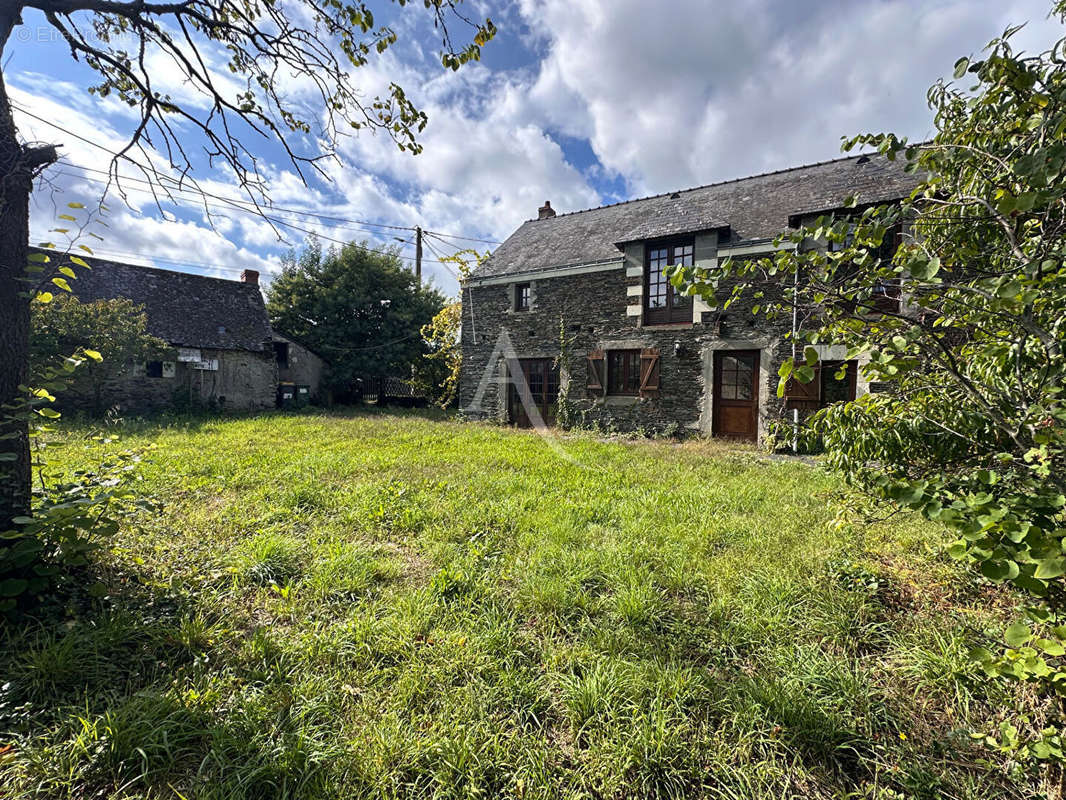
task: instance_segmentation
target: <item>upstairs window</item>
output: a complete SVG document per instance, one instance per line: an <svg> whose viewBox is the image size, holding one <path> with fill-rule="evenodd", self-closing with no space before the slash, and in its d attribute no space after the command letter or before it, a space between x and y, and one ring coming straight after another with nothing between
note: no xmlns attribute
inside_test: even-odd
<svg viewBox="0 0 1066 800"><path fill-rule="evenodd" d="M668 267L675 266L691 267L694 263L694 240L687 239L647 245L645 255L644 324L651 325L692 322L692 298L681 294L670 282L664 273Z"/></svg>
<svg viewBox="0 0 1066 800"><path fill-rule="evenodd" d="M530 311L531 289L531 283L517 283L514 288L514 311Z"/></svg>
<svg viewBox="0 0 1066 800"><path fill-rule="evenodd" d="M899 313L901 306L900 282L897 278L888 280L878 280L872 288L871 294L868 300L859 304L861 313L872 314ZM881 245L872 253L881 265L890 264L902 241L902 225L896 224L885 232ZM827 248L828 252L839 252L852 245L852 233L848 232L845 242L829 242Z"/></svg>

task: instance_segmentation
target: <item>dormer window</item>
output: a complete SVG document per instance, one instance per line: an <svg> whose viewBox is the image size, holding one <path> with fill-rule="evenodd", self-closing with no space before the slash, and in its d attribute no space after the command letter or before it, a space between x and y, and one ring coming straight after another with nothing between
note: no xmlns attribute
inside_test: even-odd
<svg viewBox="0 0 1066 800"><path fill-rule="evenodd" d="M517 283L514 288L514 310L517 312L529 311L531 298L531 283Z"/></svg>
<svg viewBox="0 0 1066 800"><path fill-rule="evenodd" d="M694 239L688 238L663 242L649 243L645 250L644 325L655 325L692 322L693 307L692 298L682 294L670 283L665 274L667 267L674 266L692 267L694 263Z"/></svg>

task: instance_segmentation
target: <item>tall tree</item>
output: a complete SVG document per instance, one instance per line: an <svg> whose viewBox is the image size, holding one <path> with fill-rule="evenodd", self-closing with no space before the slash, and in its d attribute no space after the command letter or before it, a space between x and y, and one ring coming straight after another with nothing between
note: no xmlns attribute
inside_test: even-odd
<svg viewBox="0 0 1066 800"><path fill-rule="evenodd" d="M710 271L673 276L690 291L726 302L771 278L782 279L783 292L754 310L772 317L791 316L794 308L814 311L797 337L798 358L783 365L779 393L791 379L809 383L816 373L819 342L846 344L852 358L868 356L867 376L884 390L819 412L809 423L824 445L829 461L855 488L889 508L913 509L947 526L956 537L948 552L973 564L988 581L1012 584L1020 592L1026 618L1005 630L1006 649L975 651L986 674L1034 683L1046 704L1041 725L1030 719L1010 718L986 739L990 744L1039 759L1066 760L1066 403L1066 38L1039 56L1019 54L1011 48L1012 29L990 44L979 60L959 59L954 76L967 84L939 83L928 92L937 131L933 141L914 146L891 134L863 135L845 142L845 149L867 144L923 175L924 181L903 206L862 208L860 196L849 207L787 236L798 248L761 261L727 261ZM886 259L885 242L902 232L902 245ZM1059 2L1054 12L1066 22L1066 3Z"/></svg>
<svg viewBox="0 0 1066 800"><path fill-rule="evenodd" d="M267 308L274 328L307 344L330 361L330 381L340 393L350 389L353 379L366 374L392 374L405 377L422 362L426 347L420 332L447 303L443 295L434 288L421 286L416 276L404 266L396 248L382 251L372 249L364 242L323 250L315 240L298 255L293 255L267 290Z"/></svg>
<svg viewBox="0 0 1066 800"><path fill-rule="evenodd" d="M321 170L321 159L335 157L335 143L340 132L369 128L385 132L402 151L420 152L417 137L427 118L394 82L383 95L369 98L360 92L352 73L396 44L399 36L387 25L378 25L368 3L339 0L177 0L173 2L127 2L120 0L3 0L0 4L0 61L7 63L14 30L23 23L24 11L38 11L69 47L70 57L97 71L100 80L90 91L103 98L112 94L140 112L129 141L111 164L112 177L119 181L121 160L135 164L167 194L161 178L170 173L195 186L196 152L210 164L224 164L256 205L268 203L268 185L247 142L264 137L279 141L300 177ZM0 75L0 470L0 532L11 527L11 519L27 511L29 499L29 454L25 419L10 412L27 377L29 316L25 278L27 260L29 198L35 176L57 158L55 147L28 144L19 137L4 79ZM480 56L480 49L495 33L492 21L473 22L456 10L460 0L422 0L442 40L441 65L452 70ZM160 54L177 70L192 97L175 98L160 92L150 66ZM455 46L448 30L458 20L472 29L472 41ZM289 91L295 84L315 94L317 103L296 102ZM221 60L222 79L208 66ZM417 5L394 0L398 7Z"/></svg>

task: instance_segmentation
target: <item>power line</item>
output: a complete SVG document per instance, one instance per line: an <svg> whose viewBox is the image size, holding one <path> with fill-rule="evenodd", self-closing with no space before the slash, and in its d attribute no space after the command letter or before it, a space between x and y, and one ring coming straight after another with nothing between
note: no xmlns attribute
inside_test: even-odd
<svg viewBox="0 0 1066 800"><path fill-rule="evenodd" d="M171 176L159 175L160 185L167 192L191 193L199 197L209 197L273 221L258 204L251 200L220 196L197 188L187 188ZM391 230L415 231L417 226L401 226L355 219L270 205L268 209L273 212L311 217L316 219ZM24 114L115 157L120 155L109 148L29 111L14 102L11 106ZM423 231L427 234L490 244L501 244L497 241L434 231ZM85 171L111 176L110 171L65 162L64 166ZM116 177L116 181L127 181L152 186L157 184L145 179L127 176ZM129 163L146 172L150 171L158 175L158 171L153 167L147 167L125 155ZM175 185L169 186L164 181L170 181ZM157 196L156 192L147 192L153 196ZM97 179L96 183L106 183Z"/></svg>
<svg viewBox="0 0 1066 800"><path fill-rule="evenodd" d="M461 281L458 272L454 269L445 261L445 257L438 251L429 238L425 238L425 243L434 254L440 259L440 263L457 281Z"/></svg>
<svg viewBox="0 0 1066 800"><path fill-rule="evenodd" d="M313 212L270 206L270 210L389 229L414 231L414 226L399 226L318 214ZM35 114L15 103L10 103L12 107L24 114L115 157L120 155L109 148ZM199 189L187 189L180 185L179 181L171 176L159 175L160 181L169 180L174 182L175 186L165 187L168 191L191 192L229 203L249 205L258 210L258 204L251 200L224 197ZM146 172L150 171L158 175L158 170L154 167L147 167L127 156L122 156L131 163ZM100 173L111 176L111 172L68 163L71 167ZM145 179L125 176L120 179L146 184L152 186L157 184Z"/></svg>
<svg viewBox="0 0 1066 800"><path fill-rule="evenodd" d="M150 254L128 251L123 251L107 249L93 248L90 258L99 258L103 260L138 258L172 265L206 269L223 272L236 273L242 272L245 268L224 266L184 259L177 259ZM44 249L63 255L63 251L46 248Z"/></svg>
<svg viewBox="0 0 1066 800"><path fill-rule="evenodd" d="M314 218L320 220L340 222L374 233L367 227L373 227L394 230L413 231L414 228L376 223L293 209L270 205L267 209L273 212ZM174 192L201 197L210 197L224 200L228 204L241 205L242 209L259 215L256 205L250 201L233 198L225 198L207 193L201 190L162 184L167 193ZM68 162L62 162L62 166L78 170L112 176L108 171L84 166ZM131 182L155 187L153 182L140 178L123 176L115 182ZM118 186L121 191L138 191L154 195L158 194L148 189L129 189ZM69 176L104 184L105 181L78 175ZM162 176L164 180L175 180L167 176ZM345 227L343 224L330 227Z"/></svg>
<svg viewBox="0 0 1066 800"><path fill-rule="evenodd" d="M440 237L445 237L497 245L502 244L502 242L454 234L451 234L425 230L424 233Z"/></svg>
<svg viewBox="0 0 1066 800"><path fill-rule="evenodd" d="M343 246L351 246L369 252L384 255L394 255L399 258L409 261L414 261L414 257L390 253L388 251L370 247L348 240L344 240L331 237L318 231L306 228L264 212L233 205L232 210L242 211L294 230ZM101 180L85 176L73 176L87 181L99 184L106 183ZM133 188L124 190L155 195L146 189ZM135 214L146 219L151 219L135 209L129 209ZM208 203L197 202L196 206L203 205L218 208L218 206ZM168 201L176 205L180 205L177 198L170 197ZM323 225L328 229L342 228L344 226L333 226ZM203 193L209 197L218 197L207 193ZM187 198L180 198L188 202L193 202Z"/></svg>
<svg viewBox="0 0 1066 800"><path fill-rule="evenodd" d="M167 201L180 206L179 200L190 204L194 207L206 206L210 208L241 211L302 232L318 236L332 242L353 246L373 253L386 254L383 250L367 247L348 240L334 239L318 232L301 227L291 222L266 213L261 210L256 210L236 205L228 206L222 206L199 199L195 200L186 197L176 198L170 195ZM60 172L59 174L98 184L108 183L97 178ZM201 195L214 198L218 196L209 193L175 188L177 192L197 196ZM135 188L124 188L122 191L132 191L156 197L156 193L148 189ZM329 229L346 229L346 225L321 225ZM416 260L410 256L398 255L399 258L411 261ZM400 228L393 226L387 226L392 229L413 231L416 229ZM151 185L151 182L134 179L127 179ZM131 209L143 218L149 218L138 211ZM224 199L226 203L233 204L232 200ZM409 244L411 240L399 240ZM89 168L77 167L83 169Z"/></svg>

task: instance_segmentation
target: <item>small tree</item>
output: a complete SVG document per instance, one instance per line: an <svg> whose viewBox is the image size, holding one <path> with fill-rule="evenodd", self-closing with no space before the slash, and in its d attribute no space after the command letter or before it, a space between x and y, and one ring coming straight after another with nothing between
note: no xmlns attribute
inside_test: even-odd
<svg viewBox="0 0 1066 800"><path fill-rule="evenodd" d="M462 299L462 282L468 277L474 266L482 263L488 258L489 252L481 253L471 249L464 249L443 258L441 262L455 264L456 276L460 283L460 298L442 309L428 325L422 327L421 334L428 350L424 356L428 367L415 369L419 382L441 407L445 408L455 401L458 392L462 362L462 352L460 338L463 308Z"/></svg>
<svg viewBox="0 0 1066 800"><path fill-rule="evenodd" d="M456 301L446 306L434 316L430 323L422 327L421 334L428 350L424 355L425 363L416 368L416 380L420 387L442 408L447 408L455 399L458 391L462 360L459 337L462 314L462 302Z"/></svg>
<svg viewBox="0 0 1066 800"><path fill-rule="evenodd" d="M417 277L401 263L398 248L382 251L373 250L364 242L325 250L314 240L299 255L292 255L267 291L267 308L274 328L307 344L330 362L330 381L339 392L350 391L354 379L370 373L409 376L413 367L421 361L425 348L420 332L445 305L445 298L436 289L420 286Z"/></svg>
<svg viewBox="0 0 1066 800"><path fill-rule="evenodd" d="M1044 724L1017 716L986 739L991 745L1062 762L1066 677L1066 352L1066 39L1040 56L1022 56L1012 51L1010 30L989 45L981 61L958 60L954 77L974 80L972 88L941 82L928 92L938 134L920 147L892 135L863 135L845 142L845 149L869 144L924 176L924 182L902 206L862 208L853 198L851 208L788 235L798 250L758 261L726 261L712 271L676 272L673 279L691 292L727 303L770 279L779 280L782 290L753 309L774 319L802 309L808 322L796 337L801 357L782 366L779 395L789 380L812 381L820 342L849 345L849 358L868 356L866 376L888 390L819 411L810 424L822 439L829 461L856 490L892 506L916 510L954 532L950 554L969 561L991 582L1013 584L1024 596L1026 620L1008 627L1002 652L974 651L988 675L1034 683L1047 702ZM901 228L907 232L893 258L883 258L885 239ZM897 309L883 299L896 296L903 300ZM1058 4L1056 14L1066 17L1066 3Z"/></svg>
<svg viewBox="0 0 1066 800"><path fill-rule="evenodd" d="M125 299L99 300L84 304L72 295L60 295L48 303L33 303L31 326L31 370L37 374L43 365L53 365L65 357L77 354L81 349L89 349L101 355L100 360L89 359L73 376L67 391L78 395L91 397L95 414L103 414L104 389L107 383L129 372L133 363L159 359L169 348L167 343L147 333L147 319L143 307Z"/></svg>

